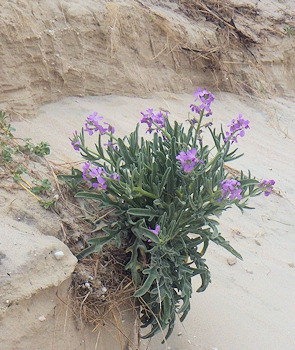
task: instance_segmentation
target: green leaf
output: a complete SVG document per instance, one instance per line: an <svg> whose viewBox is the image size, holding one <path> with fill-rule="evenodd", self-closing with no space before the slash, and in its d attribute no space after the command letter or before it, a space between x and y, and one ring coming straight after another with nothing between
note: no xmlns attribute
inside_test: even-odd
<svg viewBox="0 0 295 350"><path fill-rule="evenodd" d="M151 241L155 243L159 243L159 239L157 235L156 235L148 229L143 227L133 227L132 230L137 236L143 240L146 238L150 239Z"/></svg>
<svg viewBox="0 0 295 350"><path fill-rule="evenodd" d="M126 264L125 269L131 271L132 276L135 286L138 286L141 281L141 277L139 273L137 272L142 269L142 265L139 261L139 251L143 254L145 254L146 250L147 250L145 245L144 245L140 239L136 238L133 244L126 249L126 253L131 253L131 257L128 263Z"/></svg>
<svg viewBox="0 0 295 350"><path fill-rule="evenodd" d="M131 158L129 148L128 150L122 139L119 138L118 141L118 145L123 155L126 165L129 165L135 163L135 160Z"/></svg>
<svg viewBox="0 0 295 350"><path fill-rule="evenodd" d="M143 208L131 208L127 210L127 212L130 216L131 215L138 217L148 217L151 219L155 218L154 217L159 215L159 213L152 208L147 208L149 209Z"/></svg>
<svg viewBox="0 0 295 350"><path fill-rule="evenodd" d="M144 274L148 275L142 287L137 290L134 294L134 297L141 297L149 291L152 285L157 278L158 275L156 266L152 266L154 267L143 270L143 274Z"/></svg>
<svg viewBox="0 0 295 350"><path fill-rule="evenodd" d="M211 280L210 279L210 275L209 270L207 270L205 269L203 273L200 273L201 278L202 282L202 284L197 290L197 292L203 292L208 286Z"/></svg>
<svg viewBox="0 0 295 350"><path fill-rule="evenodd" d="M210 240L226 249L227 250L239 259L242 260L243 260L242 256L230 245L228 241L226 241L223 237L219 235L218 237L214 238L210 238Z"/></svg>
<svg viewBox="0 0 295 350"><path fill-rule="evenodd" d="M242 179L240 180L241 186L242 187L247 187L253 185L258 185L259 183L260 182L254 179Z"/></svg>
<svg viewBox="0 0 295 350"><path fill-rule="evenodd" d="M97 200L101 200L101 196L97 193L91 192L79 192L75 194L75 197L80 198L92 199Z"/></svg>
<svg viewBox="0 0 295 350"><path fill-rule="evenodd" d="M112 235L100 237L97 237L89 240L88 242L90 245L89 247L83 250L76 256L78 260L80 260L91 254L95 252L100 252L103 246L108 243L115 238L116 234L119 234L116 232L115 231Z"/></svg>

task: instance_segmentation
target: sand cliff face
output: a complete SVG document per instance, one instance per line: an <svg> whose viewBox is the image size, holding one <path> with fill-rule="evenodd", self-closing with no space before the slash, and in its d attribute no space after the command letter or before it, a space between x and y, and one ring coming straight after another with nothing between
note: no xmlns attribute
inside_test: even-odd
<svg viewBox="0 0 295 350"><path fill-rule="evenodd" d="M294 93L294 29L292 25L295 5L292 0L272 1L265 0L257 2L253 1L230 0L222 2L194 0L186 1L126 0L122 1L90 0L61 0L45 1L12 0L0 6L0 43L1 47L0 62L0 108L22 115L33 114L40 105L67 96L76 95L80 96L115 93L133 95L143 95L156 91L184 92L192 90L196 85L236 92L254 93L261 95Z"/></svg>

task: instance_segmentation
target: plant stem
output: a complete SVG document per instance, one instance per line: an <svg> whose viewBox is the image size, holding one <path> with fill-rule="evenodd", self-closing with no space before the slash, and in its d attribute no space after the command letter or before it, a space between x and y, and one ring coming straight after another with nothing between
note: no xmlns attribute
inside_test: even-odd
<svg viewBox="0 0 295 350"><path fill-rule="evenodd" d="M200 115L200 119L199 119L196 131L197 138L201 127L202 120L204 115L204 111L203 109Z"/></svg>
<svg viewBox="0 0 295 350"><path fill-rule="evenodd" d="M171 137L169 133L163 128L159 127L159 125L154 122L152 122L154 126L155 124L156 128L156 129L160 130L165 137L170 140L171 140Z"/></svg>
<svg viewBox="0 0 295 350"><path fill-rule="evenodd" d="M117 140L119 139L114 136L113 135L112 133L106 132L105 135L107 135L111 138L111 142L113 138L115 141L119 141Z"/></svg>
<svg viewBox="0 0 295 350"><path fill-rule="evenodd" d="M141 194L153 199L157 199L158 197L151 193L146 191L139 187L134 187L133 189L138 192L141 193Z"/></svg>

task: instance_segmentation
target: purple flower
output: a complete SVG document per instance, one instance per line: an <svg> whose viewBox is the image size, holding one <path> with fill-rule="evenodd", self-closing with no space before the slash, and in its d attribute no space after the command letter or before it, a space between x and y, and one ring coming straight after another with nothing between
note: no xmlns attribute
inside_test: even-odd
<svg viewBox="0 0 295 350"><path fill-rule="evenodd" d="M79 151L80 149L80 147L81 143L76 129L73 134L73 138L71 139L69 140L71 140L71 144L75 151Z"/></svg>
<svg viewBox="0 0 295 350"><path fill-rule="evenodd" d="M196 157L197 151L196 147L186 152L182 150L176 158L178 160L181 162L182 169L183 171L188 173L193 171L195 167L198 163L204 163L204 162Z"/></svg>
<svg viewBox="0 0 295 350"><path fill-rule="evenodd" d="M115 150L118 150L118 146L113 142L112 141L108 141L108 142L104 144L104 146L112 148Z"/></svg>
<svg viewBox="0 0 295 350"><path fill-rule="evenodd" d="M108 123L104 122L103 124L108 126L107 127L103 127L101 123L103 119L103 117L102 116L98 116L97 112L94 112L94 113L88 116L86 120L85 125L84 131L88 132L89 136L93 135L94 132L99 131L101 135L103 135L108 132L112 134L116 131L115 130L113 126L112 126Z"/></svg>
<svg viewBox="0 0 295 350"><path fill-rule="evenodd" d="M229 195L229 199L232 200L236 199L241 200L242 198L242 194L241 196L242 190L242 189L238 187L242 184L236 180L232 179L226 179L221 182L221 185L222 197L218 200L222 200L228 198Z"/></svg>
<svg viewBox="0 0 295 350"><path fill-rule="evenodd" d="M202 104L199 106L192 104L190 106L191 111L197 113L197 114L201 114L201 112L203 112L205 117L210 117L208 116L212 115L212 111L210 107L210 105Z"/></svg>
<svg viewBox="0 0 295 350"><path fill-rule="evenodd" d="M120 175L116 173L112 173L110 176L110 178L116 181L120 181Z"/></svg>
<svg viewBox="0 0 295 350"><path fill-rule="evenodd" d="M106 189L107 187L106 180L105 178L101 176L97 176L96 178L96 182L92 182L92 187L97 188Z"/></svg>
<svg viewBox="0 0 295 350"><path fill-rule="evenodd" d="M106 172L104 168L102 167L95 167L97 168L89 169L89 173L88 173L91 178L95 178L102 175L106 175Z"/></svg>
<svg viewBox="0 0 295 350"><path fill-rule="evenodd" d="M263 189L265 197L266 196L268 196L272 193L273 189L273 185L275 184L275 180L262 180L259 185L259 187Z"/></svg>
<svg viewBox="0 0 295 350"><path fill-rule="evenodd" d="M105 125L109 125L108 126L107 128L102 128L104 132L101 132L102 135L107 132L112 133L110 134L114 134L115 132L115 128L108 123L106 122L104 122Z"/></svg>
<svg viewBox="0 0 295 350"><path fill-rule="evenodd" d="M231 143L237 142L237 136L244 137L245 133L245 129L249 129L250 127L249 125L250 121L245 119L244 119L242 114L239 114L238 118L237 119L233 119L231 124L227 126L229 127L229 131L226 132L226 136L224 139L225 142L231 140Z"/></svg>
<svg viewBox="0 0 295 350"><path fill-rule="evenodd" d="M95 188L107 189L107 178L111 179L115 181L120 181L120 175L116 173L108 174L104 168L102 167L94 167L92 163L88 162L85 162L82 167L82 176L84 180L89 181L91 182L91 186Z"/></svg>
<svg viewBox="0 0 295 350"><path fill-rule="evenodd" d="M103 119L103 117L102 116L98 116L98 113L96 112L92 113L94 114L89 115L86 119L85 126L84 130L91 136L95 132L99 130L101 126L100 123Z"/></svg>
<svg viewBox="0 0 295 350"><path fill-rule="evenodd" d="M198 88L195 92L194 94L196 98L195 99L196 102L199 98L201 102L201 104L200 105L192 104L190 106L191 111L196 113L199 114L203 113L203 115L207 117L213 114L212 113L210 106L213 101L214 101L215 97L212 93L205 89Z"/></svg>
<svg viewBox="0 0 295 350"><path fill-rule="evenodd" d="M160 225L156 225L155 229L154 230L150 228L149 229L150 231L156 235L158 235L160 231Z"/></svg>
<svg viewBox="0 0 295 350"><path fill-rule="evenodd" d="M203 104L209 105L214 101L215 97L213 94L206 89L204 89L198 88L196 92L193 94L197 97L196 98L195 100L196 102L199 97L201 101Z"/></svg>
<svg viewBox="0 0 295 350"><path fill-rule="evenodd" d="M157 112L159 113L154 113L153 109L148 109L147 108L146 113L141 112L142 116L141 123L146 123L148 126L148 130L146 131L150 133L154 130L157 132L159 132L161 128L165 127L165 117L167 117L167 113L165 116L164 113L161 111ZM155 127L155 129L152 128Z"/></svg>
<svg viewBox="0 0 295 350"><path fill-rule="evenodd" d="M192 118L194 119L189 119L185 120L187 121L193 126L198 122L196 118Z"/></svg>
<svg viewBox="0 0 295 350"><path fill-rule="evenodd" d="M102 167L96 167L92 168L92 164L88 162L83 163L82 171L82 175L83 179L91 182L91 186L95 188L97 188L106 189L107 187L105 176L106 176L106 172L104 168ZM96 179L95 180L95 181L92 180Z"/></svg>
<svg viewBox="0 0 295 350"><path fill-rule="evenodd" d="M149 227L149 230L153 233L158 236L161 228L160 229L160 225L156 225L155 229L154 230ZM146 241L151 242L151 240L149 239Z"/></svg>
<svg viewBox="0 0 295 350"><path fill-rule="evenodd" d="M82 176L84 180L88 180L92 177L89 176L89 170L91 166L92 165L88 162L85 162L82 167Z"/></svg>

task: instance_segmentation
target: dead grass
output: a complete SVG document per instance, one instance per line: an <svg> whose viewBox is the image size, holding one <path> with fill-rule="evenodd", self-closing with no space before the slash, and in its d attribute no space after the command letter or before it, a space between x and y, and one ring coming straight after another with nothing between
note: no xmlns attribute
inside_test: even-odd
<svg viewBox="0 0 295 350"><path fill-rule="evenodd" d="M93 254L90 258L81 260L78 264L73 276L72 289L73 287L73 305L75 305L76 315L80 320L91 324L95 328L114 318L116 314L120 314L132 310L135 312L136 308L131 296L134 292L134 286L131 277L125 270L125 265L127 262L125 249L118 249L113 247L109 247L100 254Z"/></svg>

